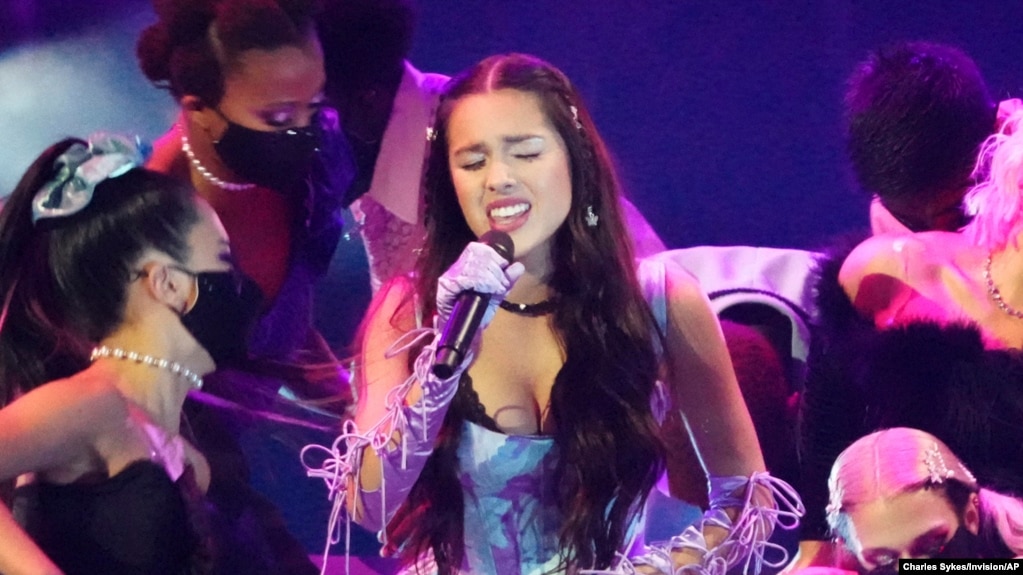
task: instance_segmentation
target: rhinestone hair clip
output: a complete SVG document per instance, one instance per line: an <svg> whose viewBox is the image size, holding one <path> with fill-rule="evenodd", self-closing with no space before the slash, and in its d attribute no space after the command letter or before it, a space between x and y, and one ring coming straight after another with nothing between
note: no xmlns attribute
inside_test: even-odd
<svg viewBox="0 0 1023 575"><path fill-rule="evenodd" d="M947 479L954 477L954 472L948 468L937 444L933 442L931 446L925 453L924 462L928 472L928 479L931 484L942 484Z"/></svg>

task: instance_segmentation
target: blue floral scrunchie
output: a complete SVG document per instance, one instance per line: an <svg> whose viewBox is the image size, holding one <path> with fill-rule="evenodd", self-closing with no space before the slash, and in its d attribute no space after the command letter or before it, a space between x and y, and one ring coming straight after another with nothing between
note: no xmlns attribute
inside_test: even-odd
<svg viewBox="0 0 1023 575"><path fill-rule="evenodd" d="M91 202L96 185L105 180L119 176L133 168L143 166L148 148L139 139L114 134L100 133L89 136L87 146L77 142L57 158L54 165L58 173L38 191L32 203L32 219L35 224L41 219L63 217L79 212Z"/></svg>

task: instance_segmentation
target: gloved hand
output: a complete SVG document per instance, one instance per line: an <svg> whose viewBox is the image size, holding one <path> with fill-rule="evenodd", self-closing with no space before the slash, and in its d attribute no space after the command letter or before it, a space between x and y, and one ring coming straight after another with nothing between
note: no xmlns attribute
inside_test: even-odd
<svg viewBox="0 0 1023 575"><path fill-rule="evenodd" d="M436 307L438 315L438 325L445 325L451 314L458 295L465 291L473 291L491 295L486 312L480 324L480 331L488 325L493 318L499 303L503 300L508 291L524 272L524 265L518 262L509 263L490 246L479 242L470 242L455 262L438 280Z"/></svg>

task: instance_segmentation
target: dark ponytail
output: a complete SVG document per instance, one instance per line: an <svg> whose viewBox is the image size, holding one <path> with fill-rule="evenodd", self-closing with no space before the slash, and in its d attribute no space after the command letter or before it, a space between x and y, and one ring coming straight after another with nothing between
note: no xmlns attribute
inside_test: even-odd
<svg viewBox="0 0 1023 575"><path fill-rule="evenodd" d="M56 176L55 161L73 145L89 145L82 140L67 139L49 148L34 162L9 197L0 216L0 292L3 303L0 322L0 398L5 406L17 395L52 380L69 376L85 368L92 345L112 332L123 319L128 284L138 258L149 248L161 251L182 262L189 258L187 236L199 217L191 188L169 177L138 168L96 184L91 202L78 213L32 221L32 203L39 189Z"/></svg>

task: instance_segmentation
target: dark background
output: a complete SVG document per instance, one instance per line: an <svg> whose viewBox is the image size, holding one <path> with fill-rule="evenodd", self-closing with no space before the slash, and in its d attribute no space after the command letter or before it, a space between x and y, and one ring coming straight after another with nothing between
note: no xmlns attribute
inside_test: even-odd
<svg viewBox="0 0 1023 575"><path fill-rule="evenodd" d="M870 48L898 39L931 39L960 45L976 59L997 96L1020 95L1021 72L1018 55L1023 24L1023 1L860 2L844 0L809 2L703 1L423 0L412 60L422 70L451 74L492 53L512 51L532 52L560 66L580 88L618 161L631 196L670 247L704 244L746 244L810 248L835 232L865 224L865 200L852 183L844 166L840 127L840 101L845 77ZM150 17L148 3L136 0L77 2L65 0L4 0L0 34L0 190L8 191L22 170L45 145L66 134L84 134L100 128L159 135L174 115L170 98L147 84L134 64L133 39Z"/></svg>
<svg viewBox="0 0 1023 575"><path fill-rule="evenodd" d="M867 198L857 191L845 167L841 134L841 99L845 78L870 49L897 39L929 39L959 45L976 59L997 98L1021 95L1020 39L1023 26L1023 1L864 2L844 0L809 2L706 1L423 0L412 60L421 70L451 74L494 52L531 52L556 64L578 85L620 166L628 191L669 247L740 244L806 248L820 247L831 235L865 226ZM102 129L158 136L172 123L176 108L168 95L148 85L134 63L134 41L140 29L153 19L148 2L133 0L0 0L0 196L10 191L22 171L45 146L66 135L83 135ZM341 243L331 284L318 303L318 320L333 343L346 343L368 296L365 263L358 240ZM327 505L321 493L305 494L291 448L270 447L272 463L257 464L257 471L271 470L267 491L285 506L289 522L312 550L321 548Z"/></svg>

